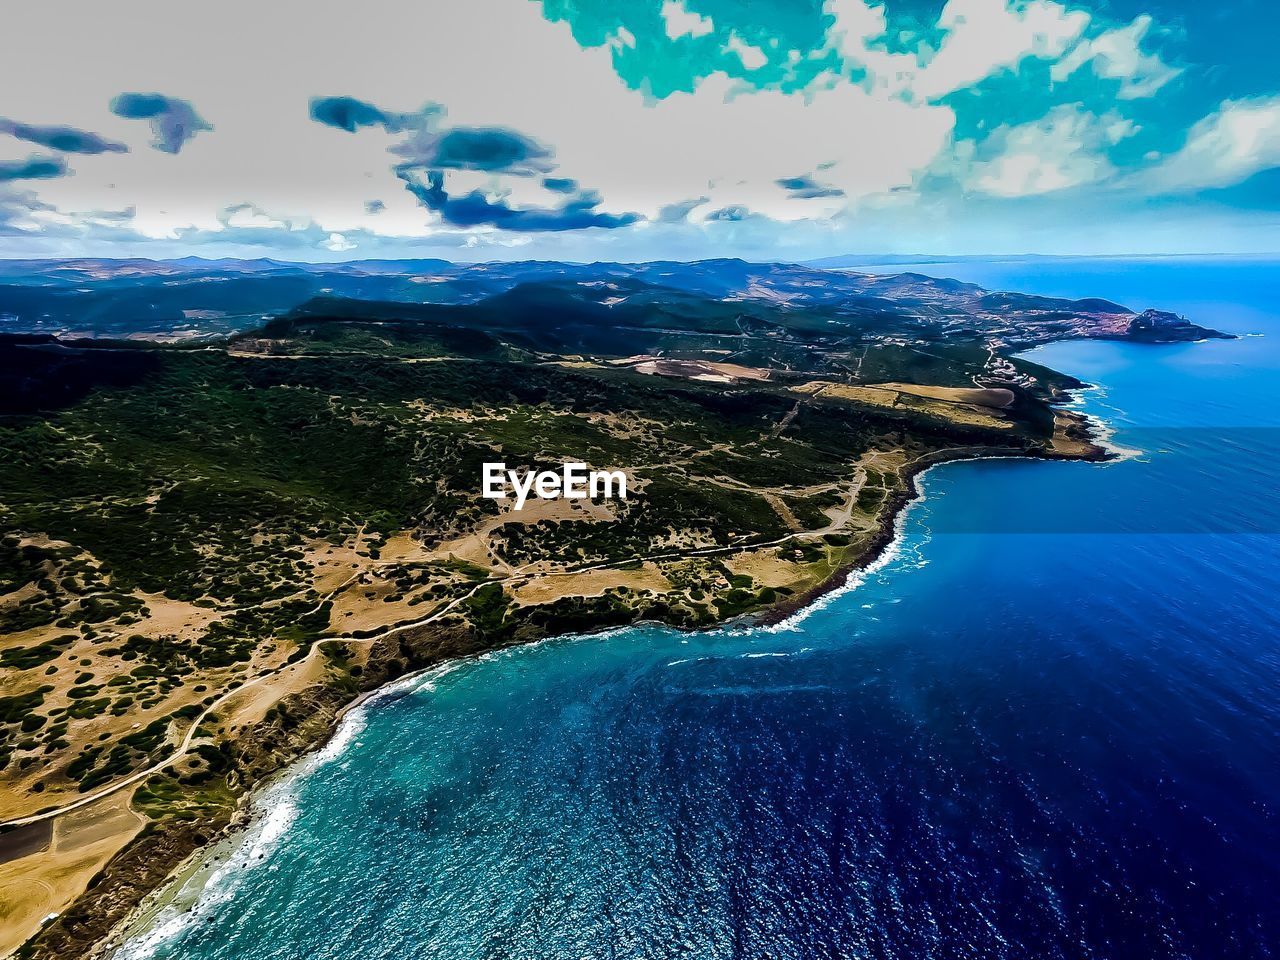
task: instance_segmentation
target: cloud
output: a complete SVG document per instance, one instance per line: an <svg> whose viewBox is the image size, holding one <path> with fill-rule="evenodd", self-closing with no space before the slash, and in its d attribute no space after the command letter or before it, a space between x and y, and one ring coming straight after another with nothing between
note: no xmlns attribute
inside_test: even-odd
<svg viewBox="0 0 1280 960"><path fill-rule="evenodd" d="M809 174L800 176L779 178L774 182L788 192L788 196L793 199L839 198L846 195L844 191L839 188L819 183Z"/></svg>
<svg viewBox="0 0 1280 960"><path fill-rule="evenodd" d="M808 89L754 88L717 68L694 88L657 100L620 75L608 37L618 34L615 22L596 38L576 38L567 22L548 23L541 5L520 0L481 0L433 5L391 0L340 29L320 30L298 45L296 17L274 4L270 16L246 0L226 0L225 14L201 18L200 29L179 31L158 0L141 0L146 30L126 31L105 9L87 7L74 34L40 5L23 6L19 22L28 33L63 37L66 51L94 81L60 85L43 100L21 82L41 69L39 50L13 49L0 62L0 80L12 112L24 117L55 109L59 120L129 143L135 151L77 166L75 177L40 182L41 197L65 210L136 206L138 229L153 238L172 240L182 230L219 231L218 210L249 196L277 211L353 238L360 228L415 244L448 227L447 220L424 217L419 201L396 179L395 164L415 161L414 179L425 185L428 172L444 171L451 202L476 192L509 210L568 210L560 220L609 216L653 220L662 208L686 198L708 196L707 210L739 204L790 224L834 213L845 198L797 201L774 182L834 158L841 164L819 178L846 193L848 203L912 182L948 144L953 119L949 108L904 102L832 74ZM218 128L175 156L140 148L129 136L136 121L110 117L111 126L95 126L103 105L99 90L138 90L140 63L158 70ZM451 129L516 131L555 155L516 165L523 175L479 169L496 165L447 145L456 166L434 166L439 139ZM271 58L245 57L234 72L209 66L244 39L234 25L253 15L263 49L291 49L289 70ZM349 136L338 111L318 111L339 126L311 119L309 105L333 92L378 111L348 113ZM385 130L402 124L398 103L415 108L425 96L448 107L414 129ZM598 206L569 193L549 194L541 181L570 178L598 192ZM504 63L518 83L482 83L468 63ZM708 57L724 65L722 44L714 34L678 45L704 47ZM509 225L547 220L488 211L488 218ZM655 3L650 11L657 40L668 45ZM407 156L385 152L408 141L416 144ZM376 215L364 207L375 196L386 204ZM112 52L88 41L111 36ZM383 122L359 127L355 121L381 117ZM867 150L868 130L877 146Z"/></svg>
<svg viewBox="0 0 1280 960"><path fill-rule="evenodd" d="M93 133L66 126L42 126L16 122L6 118L0 118L0 133L61 152L87 154L98 154L106 152L123 153L129 150L125 144L109 140Z"/></svg>
<svg viewBox="0 0 1280 960"><path fill-rule="evenodd" d="M403 158L396 170L420 168L466 170L527 176L550 172L554 166L551 149L515 130L495 126L440 128L446 110L440 104L430 103L417 112L405 113L390 112L372 103L347 96L311 98L309 116L319 123L353 133L363 127L379 126L389 133L407 133L405 139L389 147L389 153ZM577 189L575 181L550 177L544 184L549 189L570 193Z"/></svg>
<svg viewBox="0 0 1280 960"><path fill-rule="evenodd" d="M348 96L312 97L309 106L310 117L317 122L353 133L363 126L381 126L393 132L400 129L398 118L369 103Z"/></svg>
<svg viewBox="0 0 1280 960"><path fill-rule="evenodd" d="M40 201L34 192L29 190L19 190L5 186L0 180L0 236L26 236L39 227L31 221L32 213L47 211L51 206Z"/></svg>
<svg viewBox="0 0 1280 960"><path fill-rule="evenodd" d="M1056 83L1066 80L1088 63L1097 77L1121 81L1116 96L1121 99L1148 98L1181 73L1180 69L1169 66L1158 55L1142 53L1141 45L1152 26L1152 18L1145 14L1135 18L1129 25L1109 30L1092 39L1082 39L1059 61L1050 67L1050 76Z"/></svg>
<svg viewBox="0 0 1280 960"><path fill-rule="evenodd" d="M911 80L910 88L915 95L925 99L936 99L973 85L1002 70L1015 68L1028 57L1055 60L1080 36L1090 21L1089 13L1069 9L1051 0L1024 2L998 0L948 0L939 17L937 25L944 33L937 51Z"/></svg>
<svg viewBox="0 0 1280 960"><path fill-rule="evenodd" d="M763 50L744 41L736 34L731 34L725 49L736 54L741 61L744 68L750 71L757 70L766 65L768 59Z"/></svg>
<svg viewBox="0 0 1280 960"><path fill-rule="evenodd" d="M709 222L743 222L754 216L748 208L742 205L731 205L709 212L703 220Z"/></svg>
<svg viewBox="0 0 1280 960"><path fill-rule="evenodd" d="M90 235L109 242L121 239L138 237L129 224L135 212L132 208L103 210L99 209L65 212L39 198L33 190L17 190L0 184L0 237L11 241L17 238L37 245L49 239L78 240ZM14 252L23 255L22 247L17 247Z"/></svg>
<svg viewBox="0 0 1280 960"><path fill-rule="evenodd" d="M697 38L711 33L714 29L714 24L711 19L690 11L678 0L666 0L659 11L663 19L667 37L674 41L686 36Z"/></svg>
<svg viewBox="0 0 1280 960"><path fill-rule="evenodd" d="M660 223L669 224L681 223L687 221L693 210L709 202L709 198L705 196L676 202L664 205L659 209L657 219Z"/></svg>
<svg viewBox="0 0 1280 960"><path fill-rule="evenodd" d="M1192 126L1182 147L1136 179L1148 191L1174 193L1229 186L1240 182L1261 171L1280 166L1280 95L1268 97L1224 102L1213 112Z"/></svg>
<svg viewBox="0 0 1280 960"><path fill-rule="evenodd" d="M1048 61L1051 81L1062 82L1089 63L1097 77L1120 81L1115 96L1126 100L1152 96L1182 71L1166 64L1157 54L1144 53L1140 47L1155 25L1151 17L1143 13L1126 26L1111 27L1085 10L1051 0L947 0L934 25L936 38L915 37L913 50L904 32L892 33L883 5L876 6L862 0L826 0L822 11L832 19L827 48L839 54L846 64L866 73L864 82L870 87L915 100L938 101L1005 72L1019 72L1026 60Z"/></svg>
<svg viewBox="0 0 1280 960"><path fill-rule="evenodd" d="M97 210L89 211L82 215L87 221L103 223L126 223L136 218L136 207L127 207L119 210Z"/></svg>
<svg viewBox="0 0 1280 960"><path fill-rule="evenodd" d="M1114 112L1099 116L1085 111L1078 105L1059 105L1039 120L1024 124L997 128L980 146L968 141L960 146L961 155L973 156L961 177L962 183L968 190L1006 198L1045 194L1105 180L1116 171L1106 154L1108 149L1137 131L1135 125Z"/></svg>
<svg viewBox="0 0 1280 960"><path fill-rule="evenodd" d="M1055 62L1081 38L1093 20L1089 13L1051 0L946 0L931 30L913 34L891 29L884 4L874 5L863 0L826 0L822 12L832 19L826 48L840 56L868 88L917 102L936 102L1005 72L1018 72L1028 58Z"/></svg>
<svg viewBox="0 0 1280 960"><path fill-rule="evenodd" d="M279 220L315 224L314 236L277 228L234 228L320 254L334 232L365 249L414 251L434 242L516 243L521 224L537 225L535 255L578 259L748 252L795 256L803 243L962 245L961 236L986 249L997 217L1008 217L1002 238L1047 237L1050 202L1072 215L1090 194L1084 190L1032 207L984 199L1121 181L1117 169L1153 148L1170 155L1161 186L1228 179L1262 163L1225 116L1220 129L1202 128L1177 164L1170 138L1229 96L1232 71L1205 72L1202 85L1164 83L1150 102L1127 100L1113 106L1144 125L1142 134L1109 149L1104 134L1078 150L1065 139L1071 124L1042 122L1055 104L1084 97L1084 112L1106 115L1101 98L1142 90L1159 74L1148 66L1133 71L1134 80L1094 78L1123 68L1107 32L1133 29L1076 0L939 0L925 5L856 0L744 6L705 0L627 4L468 0L436 4L390 0L298 36L305 0L234 0L176 19L161 0L141 0L127 25L107 4L84 4L71 31L54 5L16 4L5 24L14 35L44 38L48 43L12 44L0 61L6 116L55 121L132 147L82 161L66 153L76 175L18 182L61 212L136 208L136 232L176 252L186 236L230 249L239 235L218 221L219 210L251 197ZM104 111L110 93L151 89L158 76L218 128L174 155L148 148L148 126ZM467 133L440 147L452 130L506 131L542 149L481 154ZM767 216L756 225L719 221L703 229L701 213L735 208ZM563 223L631 215L637 228L572 232ZM36 84L55 40L60 58L78 67L54 84ZM404 179L428 192L431 172L440 172L443 214L429 213ZM242 48L250 19L256 51L289 51L286 67L277 56L247 55L227 70L225 52ZM713 27L668 37L669 18L711 12ZM725 45L735 35L768 61L750 72ZM8 162L56 151L0 137ZM409 124L404 118L428 97L448 107ZM1072 68L1071 82L1050 87L1050 69L1059 59ZM1134 47L1149 56L1162 34L1156 21ZM1138 188L1099 203L1140 205ZM1213 139L1231 144L1211 164L1204 155ZM509 83L484 82L485 68L500 65ZM1037 161L1024 156L1041 140L1049 153ZM966 209L958 182L977 200ZM417 163L397 180L398 164Z"/></svg>
<svg viewBox="0 0 1280 960"><path fill-rule="evenodd" d="M225 207L220 213L218 219L225 227L238 228L269 228L292 229L293 225L291 221L279 219L270 215L262 208L253 203L243 202Z"/></svg>
<svg viewBox="0 0 1280 960"><path fill-rule="evenodd" d="M416 112L389 112L371 103L348 96L312 97L309 103L309 116L314 121L353 133L364 127L381 126L387 133L396 133L429 125L443 110L438 104L428 103Z"/></svg>
<svg viewBox="0 0 1280 960"><path fill-rule="evenodd" d="M464 227L495 227L509 231L554 232L593 228L616 229L639 221L639 213L612 214L597 210L602 202L598 192L583 190L576 179L551 175L556 166L551 148L518 131L504 127L443 126L444 108L432 103L417 114L391 114L373 104L348 97L312 99L310 116L321 123L353 132L361 126L381 126L388 132L406 131L405 138L387 148L389 153L402 159L392 168L408 192L427 208L439 214L443 223ZM444 189L445 171L522 178L538 177L543 189L569 197L555 207L515 206L504 197L491 198L483 189L451 194Z"/></svg>
<svg viewBox="0 0 1280 960"><path fill-rule="evenodd" d="M375 244L380 238L367 231L359 230L339 232L327 230L308 218L294 218L275 214L254 203L240 202L221 209L217 215L217 226L213 228L184 228L176 231L176 238L184 244L200 245L241 246L298 251L318 251L344 252L365 244ZM157 242L139 234L135 239L145 242Z"/></svg>
<svg viewBox="0 0 1280 960"><path fill-rule="evenodd" d="M514 130L496 127L480 128L456 127L441 133L421 131L391 149L391 153L406 158L401 168L425 167L440 169L466 170L527 176L550 172L554 165L551 151L545 146Z"/></svg>
<svg viewBox="0 0 1280 960"><path fill-rule="evenodd" d="M185 144L200 132L214 129L195 110L189 102L156 93L122 93L112 99L109 109L118 116L128 119L144 119L149 121L154 139L152 144L155 149L170 154L178 154Z"/></svg>
<svg viewBox="0 0 1280 960"><path fill-rule="evenodd" d="M890 10L896 15L895 5L871 0L824 0L821 13L831 21L821 53L839 57L846 72L870 90L916 102L936 102L1004 71L1016 71L1026 58L1057 59L1090 23L1089 13L1070 9L1052 0L946 0L932 24L909 18L910 29L903 29L901 18L890 24Z"/></svg>
<svg viewBox="0 0 1280 960"><path fill-rule="evenodd" d="M884 5L875 6L860 0L824 0L823 14L833 19L828 38L845 59L863 65L870 43L885 36L887 29L887 24Z"/></svg>
<svg viewBox="0 0 1280 960"><path fill-rule="evenodd" d="M43 157L33 155L25 160L0 162L0 183L5 183L22 180L46 180L66 176L68 171L65 161L59 157Z"/></svg>
<svg viewBox="0 0 1280 960"><path fill-rule="evenodd" d="M460 227L492 226L512 231L551 232L596 228L613 229L630 225L640 220L640 215L633 213L613 214L596 211L601 201L597 194L583 194L555 208L518 208L508 205L504 199L491 200L478 190L459 196L450 196L444 189L444 171L431 171L427 175L425 183L406 170L400 174L408 191L429 209L439 214L444 222Z"/></svg>

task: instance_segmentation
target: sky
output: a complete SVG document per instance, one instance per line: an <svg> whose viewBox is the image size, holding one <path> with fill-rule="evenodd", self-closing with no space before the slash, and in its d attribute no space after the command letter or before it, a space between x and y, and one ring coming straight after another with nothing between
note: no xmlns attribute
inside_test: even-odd
<svg viewBox="0 0 1280 960"><path fill-rule="evenodd" d="M1020 254L1240 253L1280 251L1280 74L1273 49L1280 32L1280 6L1268 0L1099 0L1082 4L1044 0L368 0L357 5L326 0L221 0L216 4L102 1L13 4L5 10L6 51L0 62L0 257L269 257L290 260L385 258L635 260L736 256L759 260L798 260L846 254Z"/></svg>

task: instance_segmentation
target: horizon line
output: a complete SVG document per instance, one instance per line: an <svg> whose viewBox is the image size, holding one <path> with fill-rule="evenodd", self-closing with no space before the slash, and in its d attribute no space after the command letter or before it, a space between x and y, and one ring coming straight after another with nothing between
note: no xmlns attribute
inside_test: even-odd
<svg viewBox="0 0 1280 960"><path fill-rule="evenodd" d="M703 257L691 259L670 258L603 260L532 258L520 260L452 260L442 257L370 257L328 260L294 260L268 256L253 257L188 255L165 257L73 255L59 256L0 256L0 263L65 263L78 261L168 263L192 262L217 263L267 263L288 266L322 267L366 263L417 263L429 261L456 266L512 265L526 263L555 263L580 266L589 266L602 264L637 265L660 263L694 264L716 262L736 262L764 265L788 264L820 268L824 262L846 260L869 264L939 263L969 261L1020 260L1085 260L1229 258L1242 259L1280 259L1280 250L1247 252L1204 251L1195 252L1059 253L896 254L892 253L860 253L834 254L802 259L750 259L742 257Z"/></svg>

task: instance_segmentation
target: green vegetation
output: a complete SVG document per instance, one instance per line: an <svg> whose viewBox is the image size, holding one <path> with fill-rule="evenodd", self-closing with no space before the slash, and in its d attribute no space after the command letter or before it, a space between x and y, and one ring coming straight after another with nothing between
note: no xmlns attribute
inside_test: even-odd
<svg viewBox="0 0 1280 960"><path fill-rule="evenodd" d="M790 312L781 326L716 301L674 334L670 315L651 306L612 313L516 297L472 309L323 301L230 341L229 349L102 343L44 352L28 338L0 338L0 381L20 370L21 396L0 408L0 635L32 635L0 646L0 666L24 675L20 693L0 701L0 769L67 749L84 722L141 716L142 726L82 744L61 769L84 792L140 768L196 715L195 694L232 688L269 662L297 662L323 637L373 637L387 624L427 616L464 597L448 620L466 623L483 645L648 619L691 627L762 610L787 592L711 562L681 562L690 550L730 551L781 542L799 577L816 583L858 546L841 531L818 537L847 498L857 461L870 450L895 451L908 459L961 445L1022 451L1043 444L1053 421L1040 388L1017 387L1005 430L947 419L936 404L874 405L794 389L818 376L851 383L855 368L874 379L971 386L989 356L975 343L919 350L896 343L831 339L826 315ZM482 462L500 460L513 468L546 468L572 459L631 473L627 501L573 507L558 519L501 523L484 536L492 566L448 556L394 562L384 556L392 537L409 530L426 551L472 533L501 508L478 495ZM597 596L564 596L526 605L498 579L513 568L550 561L566 567L627 566L640 578L639 558L661 559L672 589L612 586ZM721 358L732 341L734 363L772 365L770 378L727 383L646 375L610 361L642 347L674 357ZM356 545L352 593L389 611L344 631L334 598L317 591L316 547ZM854 506L865 523L896 489L897 476L870 469ZM362 668L339 643L322 646L332 684L354 693ZM181 634L139 625L170 601L203 609ZM219 768L212 754L179 785L212 789ZM45 710L45 674L65 685L55 705Z"/></svg>
<svg viewBox="0 0 1280 960"><path fill-rule="evenodd" d="M7 667L19 670L28 670L44 664L60 656L75 639L74 635L69 634L29 647L15 647L0 651L0 667Z"/></svg>
<svg viewBox="0 0 1280 960"><path fill-rule="evenodd" d="M407 363L383 350L386 329L316 323L301 330L306 350L342 342L343 353L288 361L169 349L147 350L150 372L134 385L96 388L83 400L56 413L0 418L0 495L6 527L71 543L100 563L91 582L71 582L78 604L58 606L54 589L6 610L6 633L62 619L68 626L102 623L143 612L133 589L226 608L260 606L295 594L309 573L299 545L304 537L339 541L359 524L383 536L412 525L437 538L464 529L494 509L475 496L481 462L489 458L533 466L580 456L602 465L633 467L648 484L616 524L552 524L518 532L513 528L501 551L512 563L575 552L586 561L651 550L675 528L696 531L718 544L737 538L773 539L784 531L776 514L750 490L707 486L705 478L727 478L744 488L831 483L846 478L849 457L881 439L899 442L909 431L923 445L956 440L1008 444L1012 439L970 428L947 428L916 414L816 402L805 404L780 436L771 435L796 402L781 386L733 390L640 376L610 368L568 369L534 361L457 356L437 362ZM0 547L0 575L9 586L36 582L49 559L9 538ZM478 345L485 357L510 355L464 330L448 337L436 330L432 345ZM821 504L796 502L804 525L821 526ZM642 428L626 436L608 427L606 419L623 413ZM238 656L211 637L214 661ZM421 342L401 336L396 352Z"/></svg>

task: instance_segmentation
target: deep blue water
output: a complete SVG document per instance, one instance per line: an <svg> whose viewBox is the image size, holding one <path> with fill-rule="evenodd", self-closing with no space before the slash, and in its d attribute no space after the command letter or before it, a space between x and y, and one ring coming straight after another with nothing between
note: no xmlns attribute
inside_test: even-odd
<svg viewBox="0 0 1280 960"><path fill-rule="evenodd" d="M1111 297L1134 306L1180 309L1202 323L1266 337L1165 348L1082 342L1037 350L1036 359L1104 386L1085 402L1117 428L1116 443L1144 453L1107 466L995 460L947 466L926 475L927 498L909 511L898 556L792 628L688 635L647 627L504 652L427 677L360 712L342 744L264 798L265 825L218 875L194 911L128 952L195 960L277 958L1060 958L1268 957L1280 952L1280 456L1277 452L1280 301L1275 264L1185 261L944 265L922 270L1025 291Z"/></svg>

